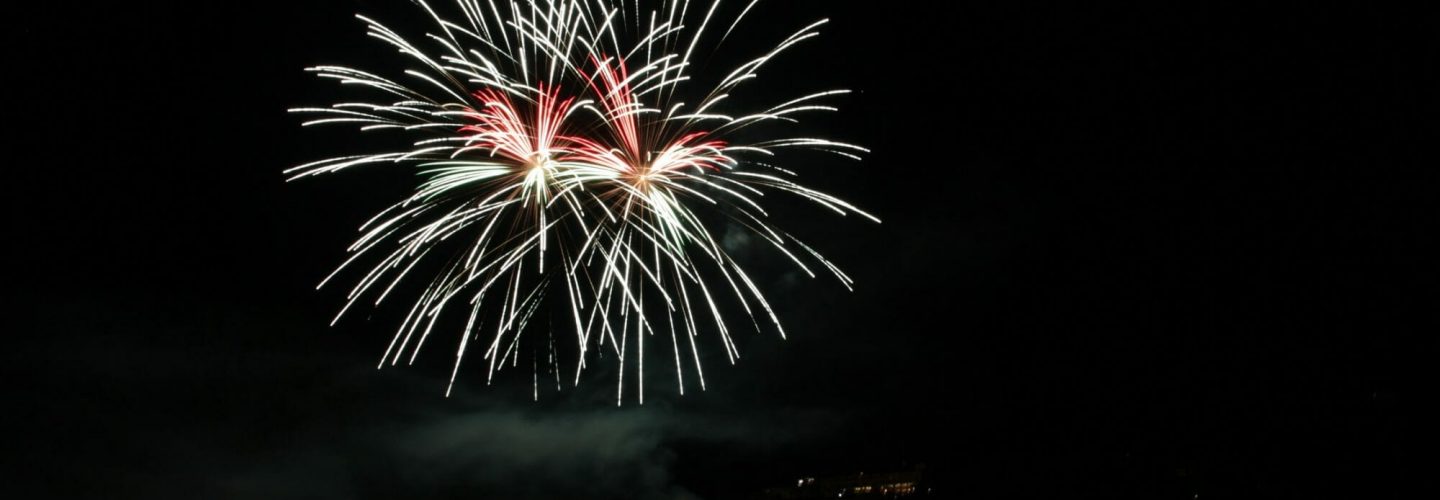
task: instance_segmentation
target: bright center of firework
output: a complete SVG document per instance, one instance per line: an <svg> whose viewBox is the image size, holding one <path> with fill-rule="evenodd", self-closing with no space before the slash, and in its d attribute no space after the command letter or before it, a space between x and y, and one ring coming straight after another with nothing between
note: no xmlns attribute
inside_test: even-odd
<svg viewBox="0 0 1440 500"><path fill-rule="evenodd" d="M647 190L653 181L659 174L649 167L648 166L640 169L631 177L631 183L637 188L643 190Z"/></svg>
<svg viewBox="0 0 1440 500"><path fill-rule="evenodd" d="M540 152L533 154L527 163L528 170L542 170L552 168L554 167L554 162L550 154L546 152Z"/></svg>

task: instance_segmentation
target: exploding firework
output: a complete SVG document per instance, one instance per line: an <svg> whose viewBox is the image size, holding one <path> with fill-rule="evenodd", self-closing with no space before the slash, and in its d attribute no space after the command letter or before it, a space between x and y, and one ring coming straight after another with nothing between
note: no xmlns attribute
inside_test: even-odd
<svg viewBox="0 0 1440 500"><path fill-rule="evenodd" d="M447 310L465 319L450 380L451 388L468 351L481 349L490 381L500 369L519 366L523 342L528 346L535 396L539 397L539 360L542 356L559 389L563 377L575 384L595 354L611 353L618 362L617 403L624 401L626 372L633 369L637 400L643 403L646 340L660 340L683 395L688 379L705 386L699 346L703 333L713 332L732 364L739 358L728 316L784 334L782 324L756 282L717 239L717 229L744 228L812 278L818 270L835 276L848 289L852 280L815 250L773 225L760 201L767 191L796 195L838 213L876 218L833 196L799 185L794 173L766 162L781 148L808 148L858 160L865 148L820 138L784 135L741 141L735 132L766 123L794 124L806 113L836 111L822 101L848 91L830 90L804 95L746 115L728 112L725 100L789 48L816 36L824 20L805 26L708 86L694 82L693 55L703 42L719 47L745 20L759 0L752 0L723 22L718 0L704 6L681 0L653 2L594 0L508 2L458 0L447 16L422 0L414 1L434 24L422 38L409 38L375 20L359 15L370 35L397 49L413 65L397 80L349 67L321 66L309 69L320 77L367 89L380 100L291 110L316 116L304 125L352 124L364 131L396 130L415 138L407 150L331 158L286 170L292 180L374 164L403 164L419 170L424 179L414 193L365 222L348 258L319 285L367 261L335 321L363 300L379 306L411 273L422 286L379 364L412 363ZM573 338L570 349L556 348L556 331ZM574 364L568 367L560 354L574 351ZM700 97L692 105L680 96ZM546 335L525 334L543 328Z"/></svg>

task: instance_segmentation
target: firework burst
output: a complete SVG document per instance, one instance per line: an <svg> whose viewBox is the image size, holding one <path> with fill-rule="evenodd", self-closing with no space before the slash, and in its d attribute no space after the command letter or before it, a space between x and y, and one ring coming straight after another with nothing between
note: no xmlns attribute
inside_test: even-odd
<svg viewBox="0 0 1440 500"><path fill-rule="evenodd" d="M468 351L481 350L489 381L501 368L519 366L525 338L536 398L542 356L559 389L563 378L577 384L593 353L610 353L618 360L617 403L624 401L626 372L633 369L637 400L643 403L646 340L661 339L682 395L689 379L705 387L698 338L713 330L731 363L739 358L728 317L785 334L780 321L756 282L717 240L714 220L752 232L809 276L825 271L849 288L851 279L816 251L770 223L760 200L767 192L787 192L839 213L879 220L833 196L799 185L791 172L761 161L786 148L809 148L857 160L864 148L821 138L781 136L741 143L734 132L766 122L797 123L799 114L836 111L821 102L845 90L817 91L750 114L727 114L725 100L783 52L815 36L825 20L804 27L706 87L692 81L693 56L700 43L722 44L759 2L746 2L721 30L720 2L583 0L508 2L458 0L446 16L423 0L414 1L434 23L419 43L363 15L369 35L395 47L412 65L398 81L357 69L335 66L309 68L320 77L367 89L381 100L291 110L316 117L304 124L352 124L364 131L397 130L416 138L408 150L332 158L288 169L292 181L372 164L403 164L418 168L425 178L415 192L365 223L348 259L321 283L322 287L346 269L368 262L335 320L364 300L378 306L419 266L424 283L379 364L412 363L447 310L467 319L457 347L451 388ZM556 332L570 331L575 358L568 368L555 344ZM545 336L523 334L544 324ZM681 96L700 96L691 106Z"/></svg>

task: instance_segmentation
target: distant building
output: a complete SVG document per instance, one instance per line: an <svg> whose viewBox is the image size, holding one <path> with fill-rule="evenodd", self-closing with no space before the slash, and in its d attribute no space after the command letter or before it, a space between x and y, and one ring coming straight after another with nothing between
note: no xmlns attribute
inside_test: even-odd
<svg viewBox="0 0 1440 500"><path fill-rule="evenodd" d="M896 472L870 473L861 472L857 474L816 478L812 477L798 478L792 485L765 489L762 499L822 499L847 498L870 499L895 498L923 498L931 496L933 492L925 480L923 465L909 470Z"/></svg>

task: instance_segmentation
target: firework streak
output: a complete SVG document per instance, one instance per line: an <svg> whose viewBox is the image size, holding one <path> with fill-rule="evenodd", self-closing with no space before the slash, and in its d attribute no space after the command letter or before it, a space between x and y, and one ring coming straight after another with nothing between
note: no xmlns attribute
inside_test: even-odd
<svg viewBox="0 0 1440 500"><path fill-rule="evenodd" d="M429 33L409 38L375 20L358 15L371 36L397 49L412 66L396 79L348 67L320 66L308 69L322 78L365 89L378 100L290 110L315 117L303 125L351 124L363 131L396 130L416 138L409 149L328 159L287 169L290 181L375 164L405 164L417 168L424 180L414 193L365 222L347 260L319 285L367 261L336 320L362 300L378 305L410 274L426 275L418 294L379 364L412 363L442 317L465 319L449 387L468 353L477 350L487 365L487 381L503 368L520 366L523 350L538 398L540 372L578 384L588 361L611 353L618 362L617 403L624 402L627 370L633 372L637 400L643 404L646 343L656 343L674 371L681 395L689 381L705 386L697 340L715 334L732 364L740 357L731 333L735 317L757 330L772 328L784 337L780 321L756 283L719 241L727 230L744 232L763 241L809 276L827 271L849 289L852 280L817 252L771 224L760 202L767 191L794 194L835 212L879 220L833 196L796 184L793 173L762 161L784 148L807 148L858 160L865 148L821 138L761 135L764 140L740 142L737 131L793 130L801 114L836 111L822 101L848 91L830 90L804 95L749 114L730 114L725 99L788 49L816 36L824 20L805 26L695 94L692 57L704 41L714 50L741 25L759 0L733 5L734 17L719 15L722 3L650 2L588 0L507 2L460 0L443 12L415 0L433 25ZM547 335L521 334L538 328Z"/></svg>

